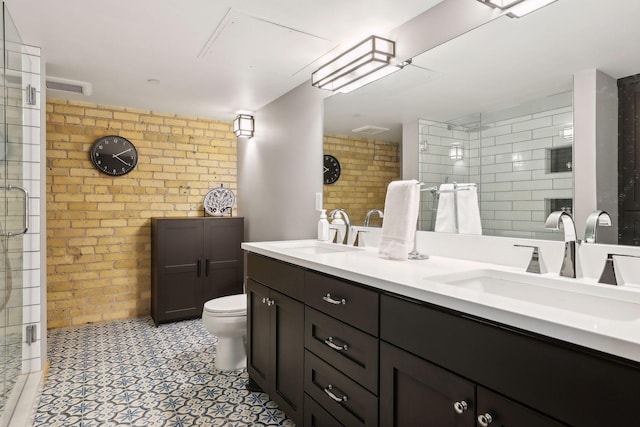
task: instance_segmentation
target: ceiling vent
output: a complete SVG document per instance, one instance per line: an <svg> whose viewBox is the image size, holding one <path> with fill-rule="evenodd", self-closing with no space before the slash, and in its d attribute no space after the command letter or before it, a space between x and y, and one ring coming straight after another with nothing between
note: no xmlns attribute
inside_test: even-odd
<svg viewBox="0 0 640 427"><path fill-rule="evenodd" d="M46 81L46 89L51 90L72 93L88 96L92 94L92 87L91 83L73 80L59 78L57 77L47 76Z"/></svg>
<svg viewBox="0 0 640 427"><path fill-rule="evenodd" d="M365 134L369 135L373 135L385 132L391 130L388 128L381 127L377 126L367 125L359 128L353 129L352 128L352 132L357 133Z"/></svg>

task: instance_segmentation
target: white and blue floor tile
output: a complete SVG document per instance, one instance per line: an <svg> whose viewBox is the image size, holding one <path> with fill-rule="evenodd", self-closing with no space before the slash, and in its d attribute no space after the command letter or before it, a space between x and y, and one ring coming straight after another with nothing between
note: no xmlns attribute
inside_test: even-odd
<svg viewBox="0 0 640 427"><path fill-rule="evenodd" d="M200 319L160 325L157 329L148 317L50 331L48 338L50 369L35 416L34 427L51 426L108 427L112 426L151 427L223 426L228 427L261 426L295 426L266 394L248 392L245 387L249 377L245 370L222 372L215 369L216 339L205 330Z"/></svg>

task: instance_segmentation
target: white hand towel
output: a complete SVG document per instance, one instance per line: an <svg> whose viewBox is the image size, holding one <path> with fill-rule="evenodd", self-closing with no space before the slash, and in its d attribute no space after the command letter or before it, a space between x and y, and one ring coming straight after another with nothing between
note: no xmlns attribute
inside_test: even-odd
<svg viewBox="0 0 640 427"><path fill-rule="evenodd" d="M419 182L415 180L407 180L405 181L394 181L389 184L386 195L382 228L381 239L379 247L379 256L399 260L406 260L413 246L414 237L416 230L419 210L420 194Z"/></svg>
<svg viewBox="0 0 640 427"><path fill-rule="evenodd" d="M458 202L458 223L459 227L458 232L461 234L469 234L482 235L482 229L477 196L477 189L475 185L468 187L468 190L462 190L457 192ZM469 184L460 184L461 187Z"/></svg>
<svg viewBox="0 0 640 427"><path fill-rule="evenodd" d="M457 233L455 211L455 201L454 184L442 184L439 188L440 192L438 202L435 227L434 231L439 232Z"/></svg>

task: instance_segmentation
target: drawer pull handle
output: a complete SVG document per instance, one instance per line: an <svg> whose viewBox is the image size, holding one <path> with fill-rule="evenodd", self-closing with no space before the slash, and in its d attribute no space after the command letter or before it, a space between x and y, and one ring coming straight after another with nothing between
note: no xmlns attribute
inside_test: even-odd
<svg viewBox="0 0 640 427"><path fill-rule="evenodd" d="M325 301L332 304L337 305L344 305L346 304L346 300L344 299L337 300L332 298L330 293L327 293L327 295L321 298Z"/></svg>
<svg viewBox="0 0 640 427"><path fill-rule="evenodd" d="M479 415L477 419L479 423L482 427L486 427L493 422L492 416L488 413L483 414Z"/></svg>
<svg viewBox="0 0 640 427"><path fill-rule="evenodd" d="M343 394L342 398L337 396L337 395L333 393L333 386L330 384L322 390L333 400L338 403L342 403L347 401L348 400L347 396Z"/></svg>
<svg viewBox="0 0 640 427"><path fill-rule="evenodd" d="M467 405L466 401L456 401L458 402L454 402L453 406L456 413L461 414L468 409L468 403Z"/></svg>
<svg viewBox="0 0 640 427"><path fill-rule="evenodd" d="M347 344L339 345L335 342L333 337L328 337L328 338L324 340L325 344L333 349L337 351L344 351L348 350L348 346Z"/></svg>

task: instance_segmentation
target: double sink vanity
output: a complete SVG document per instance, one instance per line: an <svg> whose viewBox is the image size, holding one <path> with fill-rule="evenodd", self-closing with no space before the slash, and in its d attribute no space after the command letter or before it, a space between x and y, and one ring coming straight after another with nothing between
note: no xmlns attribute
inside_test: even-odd
<svg viewBox="0 0 640 427"><path fill-rule="evenodd" d="M247 366L250 378L249 387L265 391L298 426L518 426L615 426L640 425L640 414L636 414L640 395L640 287L600 285L593 279L566 279L556 273L534 274L525 272L526 264L518 267L440 256L418 261L395 261L378 258L377 247L360 248L309 240L297 241L242 243L247 254L248 334Z"/></svg>

